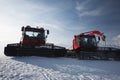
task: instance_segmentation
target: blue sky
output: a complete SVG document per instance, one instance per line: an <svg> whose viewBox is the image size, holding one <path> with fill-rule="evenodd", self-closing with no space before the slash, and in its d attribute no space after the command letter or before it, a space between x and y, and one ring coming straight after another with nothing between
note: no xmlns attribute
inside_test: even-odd
<svg viewBox="0 0 120 80"><path fill-rule="evenodd" d="M30 25L34 27L39 26L43 27L50 30L50 34L48 37L47 42L51 43L50 42L55 44L64 46L68 48L72 46L72 41L74 34L80 34L78 33L94 30L99 30L104 33L106 34L108 43L120 45L120 1L118 0L10 0L4 1L6 0L0 0L0 35L1 39L0 42L5 44L10 43L18 42L20 41L21 33L21 27L23 26Z"/></svg>

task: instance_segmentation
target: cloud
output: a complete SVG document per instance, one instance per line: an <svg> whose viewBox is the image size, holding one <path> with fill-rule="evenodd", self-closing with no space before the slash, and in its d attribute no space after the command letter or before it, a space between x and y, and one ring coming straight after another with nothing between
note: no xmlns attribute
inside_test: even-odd
<svg viewBox="0 0 120 80"><path fill-rule="evenodd" d="M0 0L1 5L0 6L0 23L1 21L0 26L0 37L2 37L1 41L9 40L10 38L10 34L13 40L13 37L15 41L18 41L20 37L21 33L20 30L22 26L30 25L33 26L45 25L47 28L51 28L59 30L62 30L62 27L61 27L59 22L55 20L55 19L54 15L55 17L60 11L61 10L56 7L48 6L47 4L39 3L35 3L25 0L19 0L21 1L14 0L10 1L12 0L5 1L4 0Z"/></svg>
<svg viewBox="0 0 120 80"><path fill-rule="evenodd" d="M0 5L1 8L0 8L2 16L1 14L2 17L3 15L2 19L7 20L16 21L14 22L21 23L26 23L30 22L33 23L37 20L39 19L42 20L46 20L44 17L46 16L47 19L49 14L50 16L52 12L56 11L56 8L50 7L46 5L41 3L39 4L33 3L26 0L22 0L18 2L16 1L18 0L12 0L14 1L9 1L6 3L5 1L1 3L3 3L3 5ZM6 8L5 4L6 5L8 6Z"/></svg>
<svg viewBox="0 0 120 80"><path fill-rule="evenodd" d="M78 15L81 17L88 16L93 16L91 17L96 16L104 15L103 14L103 7L99 6L101 7L94 6L93 8L89 5L93 5L95 4L91 3L93 1L89 0L85 0L82 2L76 2L76 10L78 11Z"/></svg>
<svg viewBox="0 0 120 80"><path fill-rule="evenodd" d="M58 15L60 17L62 16L64 19L64 14L62 14L64 11L64 9L63 9L58 6L52 6L46 5L50 3L35 2L24 0L19 0L21 1L15 0L7 0L9 1L0 0L1 5L0 6L0 24L0 38L1 36L0 42L3 43L7 44L10 43L16 43L20 41L21 34L21 30L20 32L22 26L31 25L29 26L37 27L35 26L43 27L50 30L50 35L48 37L47 42L53 43L57 45L66 46L71 45L70 42L72 43L72 39L69 39L72 37L69 37L70 32L64 29L66 29L65 21L61 19L58 19Z"/></svg>

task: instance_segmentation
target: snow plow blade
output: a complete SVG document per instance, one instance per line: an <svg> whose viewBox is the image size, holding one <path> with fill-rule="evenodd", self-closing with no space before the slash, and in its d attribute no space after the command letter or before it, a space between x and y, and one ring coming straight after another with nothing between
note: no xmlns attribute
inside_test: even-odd
<svg viewBox="0 0 120 80"><path fill-rule="evenodd" d="M5 47L4 52L4 54L7 56L38 56L53 57L62 57L66 54L67 50L63 47L53 45L52 47L49 45L40 46L30 47L20 47L20 45L18 44L9 44Z"/></svg>

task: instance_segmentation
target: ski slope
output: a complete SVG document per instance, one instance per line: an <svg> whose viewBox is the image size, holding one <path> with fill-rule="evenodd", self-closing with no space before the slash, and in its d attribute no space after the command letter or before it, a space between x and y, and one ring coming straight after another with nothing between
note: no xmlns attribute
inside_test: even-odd
<svg viewBox="0 0 120 80"><path fill-rule="evenodd" d="M0 58L0 80L120 80L120 62L116 61L109 61L91 60L81 60L70 58L56 58L38 57L7 57L3 56L1 57Z"/></svg>

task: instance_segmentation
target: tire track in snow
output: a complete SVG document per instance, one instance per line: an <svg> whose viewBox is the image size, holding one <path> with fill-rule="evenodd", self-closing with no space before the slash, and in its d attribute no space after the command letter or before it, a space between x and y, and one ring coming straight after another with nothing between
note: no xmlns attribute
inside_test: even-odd
<svg viewBox="0 0 120 80"><path fill-rule="evenodd" d="M117 71L117 74L109 73L104 73L104 70L102 74L101 71L100 73L101 69L97 64L96 66L96 68L92 67L91 67L87 64L95 64L97 63L92 63L95 61L80 61L76 62L78 60L73 59L73 60L64 59L66 60L60 59L51 59L47 58L33 57L25 57L21 58L22 57L15 59L6 58L4 59L0 59L0 80L120 80L119 73L119 71ZM106 62L100 61L98 61L101 67L101 64L103 65L103 67L107 67L111 70L114 71L120 67L120 66L119 62L107 62L110 66L105 66L103 64L106 64ZM118 66L116 67L115 67L112 69L113 66ZM74 60L76 63L73 63ZM85 64L82 63L85 62ZM104 68L102 69L103 71L104 69ZM75 64L77 63L77 65ZM110 68L108 67L112 67ZM111 72L110 70L109 72ZM115 71L114 73L116 73ZM70 65L71 64L73 65ZM114 64L116 65L113 65Z"/></svg>
<svg viewBox="0 0 120 80"><path fill-rule="evenodd" d="M49 72L44 70L40 72L44 75L44 76L46 79L47 80L54 80L50 78L52 77L50 73L51 72L47 73ZM56 80L58 79L53 79Z"/></svg>
<svg viewBox="0 0 120 80"><path fill-rule="evenodd" d="M39 78L39 75L44 77L43 80L59 80L54 76L53 76L52 72L54 71L50 70L40 67L32 65L26 63L20 62L14 60L8 59L5 60L1 61L3 62L0 61L0 64L2 64L2 66L0 66L1 70L0 68L0 75L2 78L4 74L4 79L8 78L7 79L12 77L10 76L17 77L19 78L17 79L24 79L25 76L26 78L32 76L32 75L26 73L30 73L28 72L33 73L36 72L35 75L37 74ZM30 69L32 68L34 71L32 72ZM1 74L1 71L3 71L3 74ZM7 71L11 73L10 74L8 73L7 72ZM15 80L17 78L13 79ZM17 75L14 75L15 74Z"/></svg>
<svg viewBox="0 0 120 80"><path fill-rule="evenodd" d="M42 73L41 74L42 69L41 72L39 68L38 70L38 67L24 63L16 61L9 59L11 60L6 60L1 62L0 60L0 64L3 64L1 65L0 66L1 70L0 68L0 75L2 78L2 80L6 80L4 79L9 80L25 80L23 79L27 80L25 79L29 80L27 79L32 80L35 78L39 78L40 76L42 80L46 80L46 79Z"/></svg>

